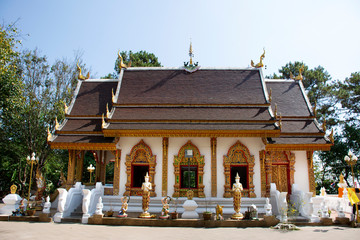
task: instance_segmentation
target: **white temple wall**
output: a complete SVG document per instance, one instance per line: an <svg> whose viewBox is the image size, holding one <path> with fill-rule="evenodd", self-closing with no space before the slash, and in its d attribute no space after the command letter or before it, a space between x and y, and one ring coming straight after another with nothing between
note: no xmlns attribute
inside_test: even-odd
<svg viewBox="0 0 360 240"><path fill-rule="evenodd" d="M306 151L293 151L295 155L295 168L294 179L294 183L298 185L300 190L304 191L305 192L309 192L309 177L308 168Z"/></svg>
<svg viewBox="0 0 360 240"><path fill-rule="evenodd" d="M162 174L162 137L120 137L120 140L117 146L118 149L121 149L120 172L120 189L119 191L120 195L123 195L125 191L125 185L127 181L126 166L125 164L126 160L126 155L130 154L131 151L134 146L139 143L141 139L151 148L153 155L156 155L156 159L155 176L154 182L156 186L155 191L157 196L161 196Z"/></svg>
<svg viewBox="0 0 360 240"><path fill-rule="evenodd" d="M261 138L251 138L242 137L238 138L217 138L217 197L222 198L224 193L225 178L224 177L224 168L223 161L224 155L227 155L229 148L237 142L238 140L249 149L250 154L254 156L255 160L254 171L254 175L253 182L255 186L255 193L257 197L261 197L261 174L259 152L265 148Z"/></svg>

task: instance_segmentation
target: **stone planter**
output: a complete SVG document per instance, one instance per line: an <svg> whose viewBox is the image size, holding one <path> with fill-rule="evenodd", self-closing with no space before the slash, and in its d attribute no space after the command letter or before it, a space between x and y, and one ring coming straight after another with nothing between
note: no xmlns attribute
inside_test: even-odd
<svg viewBox="0 0 360 240"><path fill-rule="evenodd" d="M212 214L211 212L204 212L203 215L204 220L211 220Z"/></svg>
<svg viewBox="0 0 360 240"><path fill-rule="evenodd" d="M178 213L176 212L172 212L171 215L171 219L178 219Z"/></svg>
<svg viewBox="0 0 360 240"><path fill-rule="evenodd" d="M34 216L36 212L36 209L28 209L30 210L26 210L26 215L29 216Z"/></svg>

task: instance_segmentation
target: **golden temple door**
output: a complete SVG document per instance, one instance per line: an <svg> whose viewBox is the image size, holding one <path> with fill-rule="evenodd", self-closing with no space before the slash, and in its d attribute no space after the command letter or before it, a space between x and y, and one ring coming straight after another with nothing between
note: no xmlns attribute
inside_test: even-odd
<svg viewBox="0 0 360 240"><path fill-rule="evenodd" d="M272 167L272 174L271 179L272 177L272 182L276 184L277 188L278 191L283 192L287 192L289 193L290 186L289 177L289 165L287 164L273 164Z"/></svg>

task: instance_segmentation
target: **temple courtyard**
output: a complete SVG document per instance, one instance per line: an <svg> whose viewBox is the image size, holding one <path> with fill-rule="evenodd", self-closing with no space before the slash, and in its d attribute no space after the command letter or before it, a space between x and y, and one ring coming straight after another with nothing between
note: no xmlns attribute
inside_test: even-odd
<svg viewBox="0 0 360 240"><path fill-rule="evenodd" d="M301 230L293 231L284 231L267 228L173 228L147 227L116 226L94 225L72 224L42 223L16 222L6 222L0 221L0 239L4 240L11 239L44 239L48 240L57 239L78 239L76 240L85 239L143 239L150 240L175 239L179 240L184 239L228 239L242 239L246 238L253 239L278 239L282 237L291 238L292 240L301 239L315 239L319 240L324 239L357 239L360 233L360 228L355 228L341 227L335 226L299 227Z"/></svg>

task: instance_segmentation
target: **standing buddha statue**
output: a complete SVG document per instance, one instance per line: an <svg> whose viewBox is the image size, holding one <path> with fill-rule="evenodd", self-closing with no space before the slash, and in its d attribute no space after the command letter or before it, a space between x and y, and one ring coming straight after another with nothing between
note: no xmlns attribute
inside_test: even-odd
<svg viewBox="0 0 360 240"><path fill-rule="evenodd" d="M149 176L147 172L145 178L145 183L144 181L141 188L142 192L142 205L143 213L141 213L139 217L142 218L150 218L151 216L149 212L148 212L150 200L150 192L152 189L152 185L150 181L149 183Z"/></svg>
<svg viewBox="0 0 360 240"><path fill-rule="evenodd" d="M234 219L239 220L243 218L243 213L242 215L240 211L241 209L241 192L243 189L242 185L240 182L240 178L238 174L238 172L235 178L235 183L234 183L232 188L233 194L233 201L235 213L233 214L231 218Z"/></svg>

